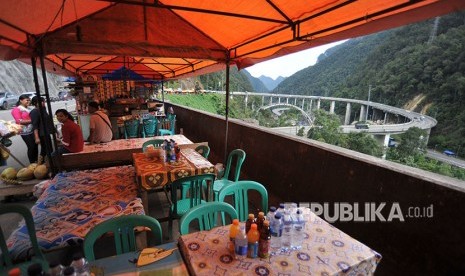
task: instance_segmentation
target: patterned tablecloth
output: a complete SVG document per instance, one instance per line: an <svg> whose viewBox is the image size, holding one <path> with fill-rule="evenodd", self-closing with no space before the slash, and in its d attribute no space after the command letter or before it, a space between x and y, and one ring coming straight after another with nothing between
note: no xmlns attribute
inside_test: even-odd
<svg viewBox="0 0 465 276"><path fill-rule="evenodd" d="M93 226L104 220L125 214L145 214L140 198L137 198L137 186L134 180L134 170L132 166L119 166L110 168L62 173L58 174L51 182L31 209L36 227L36 233L40 247L45 251L82 243L84 237ZM22 258L27 256L30 246L29 237L23 221L8 239L7 244L12 255L16 258Z"/></svg>
<svg viewBox="0 0 465 276"><path fill-rule="evenodd" d="M162 162L159 157L148 158L142 153L134 153L133 156L135 170L138 177L140 177L141 185L146 190L150 190L158 187L162 187L175 180L184 177L195 175L211 173L215 173L215 168L216 167L194 150L189 148L181 149L181 158L175 162Z"/></svg>
<svg viewBox="0 0 465 276"><path fill-rule="evenodd" d="M236 260L229 252L227 246L229 239L229 226L218 227L211 230L192 233L179 237L179 245L192 275L369 275L373 274L382 256L373 250L334 227L310 212L309 221L306 225L306 235L301 249L278 253L266 259L252 259Z"/></svg>
<svg viewBox="0 0 465 276"><path fill-rule="evenodd" d="M66 155L69 155L96 152L114 151L119 150L138 149L142 149L142 144L149 140L160 139L173 139L178 145L191 144L193 143L183 135L173 135L171 136L159 136L146 138L142 138L124 139L113 140L107 143L96 144L88 145L84 145L83 151L78 153L70 153Z"/></svg>

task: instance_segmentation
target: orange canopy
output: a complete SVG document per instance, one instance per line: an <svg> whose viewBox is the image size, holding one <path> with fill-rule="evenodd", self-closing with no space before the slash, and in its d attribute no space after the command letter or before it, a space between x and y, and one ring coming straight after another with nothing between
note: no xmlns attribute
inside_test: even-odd
<svg viewBox="0 0 465 276"><path fill-rule="evenodd" d="M464 9L465 1L461 0L340 0L234 0L200 0L196 1L182 0L107 0L44 0L38 1L16 0L0 2L0 59L7 60L18 59L30 62L30 56L44 54L47 70L58 73L77 74L106 74L124 65L142 76L157 79L167 79L201 74L219 70L227 60L241 68L266 60L331 42L364 35Z"/></svg>

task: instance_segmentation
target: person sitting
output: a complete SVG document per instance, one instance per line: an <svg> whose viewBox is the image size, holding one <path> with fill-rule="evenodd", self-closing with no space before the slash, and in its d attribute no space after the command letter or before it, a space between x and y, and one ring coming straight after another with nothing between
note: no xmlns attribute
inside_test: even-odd
<svg viewBox="0 0 465 276"><path fill-rule="evenodd" d="M103 111L99 110L99 104L94 101L88 103L88 110L91 115L90 120L90 132L88 140L89 144L100 143L105 143L111 141L113 136L111 124L110 120L107 115Z"/></svg>
<svg viewBox="0 0 465 276"><path fill-rule="evenodd" d="M84 141L82 132L79 126L74 121L73 117L67 110L63 109L58 109L55 113L58 121L63 124L61 129L62 135L61 141L62 145L58 147L58 148L53 154L54 156L63 154L64 153L74 153L83 151Z"/></svg>

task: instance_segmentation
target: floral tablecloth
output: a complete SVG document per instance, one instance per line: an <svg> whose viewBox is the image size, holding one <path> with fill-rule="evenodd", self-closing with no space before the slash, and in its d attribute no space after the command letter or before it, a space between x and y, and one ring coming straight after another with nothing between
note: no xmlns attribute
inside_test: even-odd
<svg viewBox="0 0 465 276"><path fill-rule="evenodd" d="M152 158L148 158L142 153L134 153L133 156L135 170L138 177L140 177L141 185L146 190L150 190L158 187L162 187L172 182L177 179L184 177L195 175L211 173L215 174L215 166L212 164L193 149L187 148L181 150L181 158L175 162L164 162L157 157Z"/></svg>
<svg viewBox="0 0 465 276"><path fill-rule="evenodd" d="M110 218L126 214L144 214L141 199L137 197L137 186L134 180L134 168L130 166L122 166L100 169L60 173L52 180L31 209L36 227L36 233L40 247L46 251L72 245L80 244L87 233L92 227L100 222ZM27 257L30 246L29 237L23 221L8 239L7 244L13 258L22 258Z"/></svg>
<svg viewBox="0 0 465 276"><path fill-rule="evenodd" d="M306 235L301 248L296 250L280 252L266 259L257 258L253 259L247 258L243 260L237 260L229 253L227 245L229 240L229 226L218 227L208 231L201 231L181 236L178 241L191 275L372 275L381 259L381 255L373 250L334 227L310 212L309 220L306 226Z"/></svg>
<svg viewBox="0 0 465 276"><path fill-rule="evenodd" d="M173 139L178 145L191 144L193 143L183 135L173 135L171 136L160 136L144 138L122 139L115 140L105 143L88 145L88 144L84 145L83 151L76 153L70 153L66 155L69 155L97 152L112 151L134 149L141 149L143 144L147 141L157 139Z"/></svg>

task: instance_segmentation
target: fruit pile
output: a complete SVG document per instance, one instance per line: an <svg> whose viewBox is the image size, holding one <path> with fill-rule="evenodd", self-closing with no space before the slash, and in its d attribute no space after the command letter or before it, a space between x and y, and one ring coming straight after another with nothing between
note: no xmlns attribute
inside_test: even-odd
<svg viewBox="0 0 465 276"><path fill-rule="evenodd" d="M28 167L22 168L18 171L14 167L9 167L3 170L0 177L3 182L9 184L22 184L21 181L25 181L30 180L34 178L39 179L43 179L47 177L48 173L48 170L45 164L39 165L36 163L31 163Z"/></svg>

